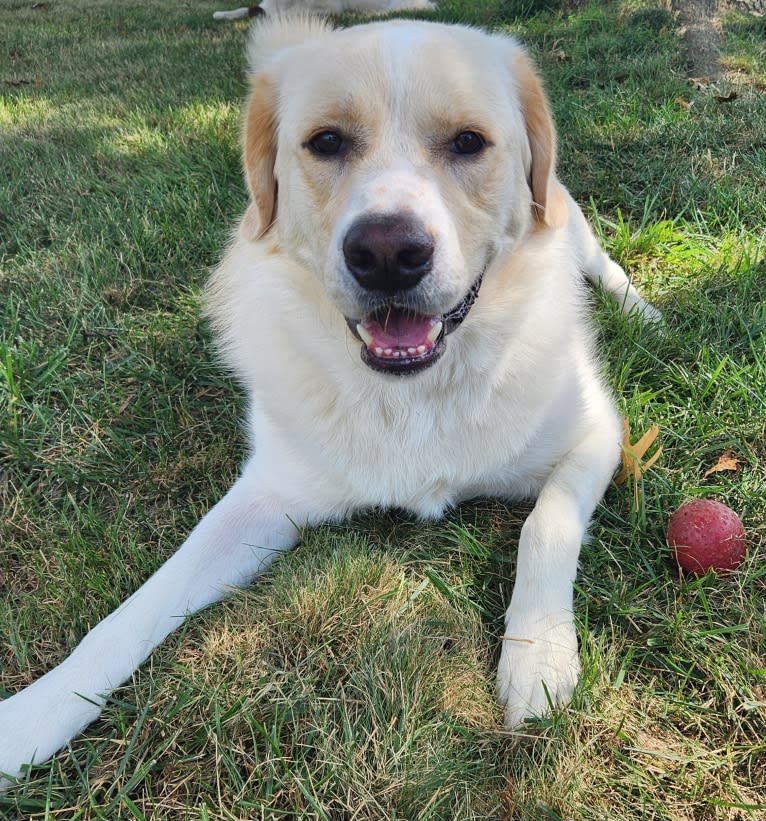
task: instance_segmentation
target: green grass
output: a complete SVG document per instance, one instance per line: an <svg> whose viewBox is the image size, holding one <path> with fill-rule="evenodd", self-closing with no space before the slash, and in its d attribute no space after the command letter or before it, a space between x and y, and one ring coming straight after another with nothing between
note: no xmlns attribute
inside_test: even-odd
<svg viewBox="0 0 766 821"><path fill-rule="evenodd" d="M0 819L120 819L758 819L766 816L766 575L763 549L766 523L766 199L766 63L763 19L727 17L723 80L718 89L695 90L683 78L684 59L672 21L661 9L634 1L602 4L444 0L437 17L513 31L528 41L545 74L560 131L560 176L585 206L607 248L668 318L664 335L622 319L602 296L594 296L607 377L634 432L660 424L663 458L642 480L640 509L632 510L633 487L611 487L594 520L591 544L583 550L576 607L583 662L582 684L571 706L517 734L504 733L493 697L493 669L514 570L513 550L525 512L490 501L463 506L442 523L424 525L383 513L306 533L303 543L251 589L194 618L115 694L102 719L17 790L0 795ZM232 481L242 454L239 395L214 362L207 328L199 318L199 290L245 201L237 148L244 26L212 24L213 0L190 4L57 1L43 11L13 0L0 6L0 601L0 687L9 694L50 668L163 561ZM664 522L683 497L718 497L742 513L752 545L743 569L719 578L680 578L663 540ZM727 448L740 460L739 472L704 475Z"/></svg>

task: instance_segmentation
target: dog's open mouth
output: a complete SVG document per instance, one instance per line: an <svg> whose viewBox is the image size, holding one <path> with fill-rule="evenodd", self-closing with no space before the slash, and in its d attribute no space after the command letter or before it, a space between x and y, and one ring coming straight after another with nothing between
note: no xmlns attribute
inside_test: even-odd
<svg viewBox="0 0 766 821"><path fill-rule="evenodd" d="M445 337L459 326L470 310L478 294L482 278L479 277L461 302L450 311L443 315L427 316L394 305L381 308L362 320L346 319L347 323L354 334L363 344L361 352L362 360L372 369L388 373L407 374L418 372L435 363L443 353L446 347Z"/></svg>

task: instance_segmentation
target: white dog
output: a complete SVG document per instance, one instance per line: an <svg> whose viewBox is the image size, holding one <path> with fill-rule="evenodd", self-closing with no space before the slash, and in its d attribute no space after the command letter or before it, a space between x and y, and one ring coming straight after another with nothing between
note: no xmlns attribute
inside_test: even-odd
<svg viewBox="0 0 766 821"><path fill-rule="evenodd" d="M231 21L264 15L282 15L299 11L335 15L350 12L369 14L383 14L406 10L431 11L436 9L436 4L427 0L261 0L260 4L242 7L231 10L213 12L213 18L217 20Z"/></svg>
<svg viewBox="0 0 766 821"><path fill-rule="evenodd" d="M300 528L374 507L402 507L423 518L437 517L459 501L481 496L537 500L520 534L516 579L499 660L496 690L510 728L569 699L578 678L578 650L572 610L578 556L588 523L618 461L622 425L600 378L585 309L581 271L605 286L628 309L656 317L598 245L581 212L555 176L555 134L542 86L523 49L511 38L464 27L421 22L382 22L333 32L325 23L302 17L257 25L251 43L251 92L244 120L244 161L251 202L209 289L209 310L225 359L247 390L253 448L236 483L169 560L134 595L90 632L65 662L0 705L0 770L13 777L28 763L45 761L98 716L104 700L184 618L262 573L275 555L298 542Z"/></svg>

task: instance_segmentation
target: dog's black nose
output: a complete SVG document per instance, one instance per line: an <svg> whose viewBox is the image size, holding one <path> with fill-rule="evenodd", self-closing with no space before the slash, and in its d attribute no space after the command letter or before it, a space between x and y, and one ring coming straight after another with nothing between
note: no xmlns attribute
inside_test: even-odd
<svg viewBox="0 0 766 821"><path fill-rule="evenodd" d="M431 269L435 245L433 240L422 225L410 218L393 215L389 216L360 218L350 228L343 241L343 252L347 267L359 284L365 289L389 292L395 292L413 288Z"/></svg>

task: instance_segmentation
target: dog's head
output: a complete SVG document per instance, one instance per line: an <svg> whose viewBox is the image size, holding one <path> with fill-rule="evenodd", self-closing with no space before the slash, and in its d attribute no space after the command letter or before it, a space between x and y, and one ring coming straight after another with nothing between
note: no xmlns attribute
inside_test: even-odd
<svg viewBox="0 0 766 821"><path fill-rule="evenodd" d="M274 20L255 26L250 48L252 75L244 126L244 162L251 200L242 229L252 241L275 233L280 249L315 274L361 344L363 362L378 371L412 374L436 362L446 348L446 338L470 311L488 266L529 232L560 226L566 221L566 204L555 177L555 134L543 88L523 49L512 39L462 27L410 21L376 23L335 31L315 19Z"/></svg>

